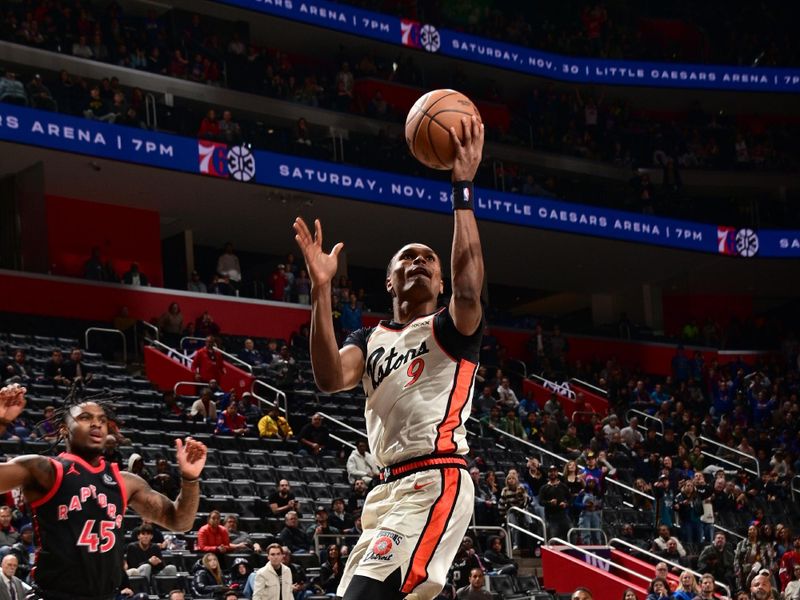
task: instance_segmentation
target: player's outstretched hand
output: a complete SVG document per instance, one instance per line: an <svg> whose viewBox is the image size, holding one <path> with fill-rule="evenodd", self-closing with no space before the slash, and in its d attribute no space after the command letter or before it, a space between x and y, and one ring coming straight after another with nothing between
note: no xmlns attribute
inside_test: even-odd
<svg viewBox="0 0 800 600"><path fill-rule="evenodd" d="M25 407L26 403L25 394L26 388L16 383L6 386L0 389L0 422L10 422L16 419Z"/></svg>
<svg viewBox="0 0 800 600"><path fill-rule="evenodd" d="M469 119L465 117L461 119L463 143L459 137L454 127L450 127L450 137L456 149L456 155L452 171L452 181L473 181L481 161L484 142L484 126L475 115Z"/></svg>
<svg viewBox="0 0 800 600"><path fill-rule="evenodd" d="M307 267L308 273L313 285L323 285L331 282L338 269L338 256L343 247L343 243L336 243L329 254L324 252L322 248L323 236L320 220L315 220L315 230L313 237L303 218L297 217L293 225L296 234L295 239L302 252Z"/></svg>
<svg viewBox="0 0 800 600"><path fill-rule="evenodd" d="M179 438L175 440L177 462L181 476L186 479L198 479L206 462L207 451L207 447L202 443L188 436L184 441Z"/></svg>

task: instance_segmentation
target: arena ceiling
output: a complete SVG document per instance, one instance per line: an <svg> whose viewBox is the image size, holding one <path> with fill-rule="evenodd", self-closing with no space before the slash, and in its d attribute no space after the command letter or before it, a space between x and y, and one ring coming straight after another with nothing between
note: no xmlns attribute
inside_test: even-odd
<svg viewBox="0 0 800 600"><path fill-rule="evenodd" d="M411 240L427 243L447 257L452 234L452 217L382 206L338 198L308 194L150 168L14 144L0 143L0 176L13 173L42 160L45 166L45 193L150 209L161 214L162 239L190 228L197 244L219 246L230 239L242 250L280 255L295 249L291 225L295 217L320 218L325 226L326 247L343 240L350 264L381 269L396 249ZM794 297L800 267L797 260L749 260L682 251L493 223L483 221L480 226L489 281L495 283L549 291L562 291L580 294L629 292L647 283L669 292L749 293L759 297Z"/></svg>

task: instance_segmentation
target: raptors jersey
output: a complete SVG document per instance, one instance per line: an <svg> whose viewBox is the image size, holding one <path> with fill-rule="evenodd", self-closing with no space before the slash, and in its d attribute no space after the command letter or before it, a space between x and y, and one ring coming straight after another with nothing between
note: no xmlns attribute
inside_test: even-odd
<svg viewBox="0 0 800 600"><path fill-rule="evenodd" d="M475 375L477 370L482 330L480 326L472 336L464 336L456 328L448 309L444 308L433 314L418 318L406 324L383 321L376 327L361 329L352 333L344 343L360 346L365 355L365 367L362 381L367 396L365 415L370 448L380 466L386 466L410 459L436 454L464 454L468 452L465 423L470 414Z"/></svg>
<svg viewBox="0 0 800 600"><path fill-rule="evenodd" d="M116 596L121 580L125 550L123 520L127 502L126 488L116 463L107 464L103 458L95 468L78 456L63 453L51 461L56 473L54 485L44 497L32 503L34 528L38 550L36 557L33 581L46 598L51 591L55 597L88 598L107 598Z"/></svg>

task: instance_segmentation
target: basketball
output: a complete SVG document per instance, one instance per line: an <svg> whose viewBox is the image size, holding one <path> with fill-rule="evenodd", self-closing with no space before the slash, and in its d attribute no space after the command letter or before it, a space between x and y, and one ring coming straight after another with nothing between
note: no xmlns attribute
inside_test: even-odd
<svg viewBox="0 0 800 600"><path fill-rule="evenodd" d="M456 150L450 137L450 127L454 127L458 136L462 141L463 129L460 120L465 117L469 119L475 114L480 122L479 111L470 99L457 91L449 89L440 89L426 93L417 100L410 110L406 119L405 132L406 141L412 155L423 164L433 169L446 170L452 169L455 158Z"/></svg>

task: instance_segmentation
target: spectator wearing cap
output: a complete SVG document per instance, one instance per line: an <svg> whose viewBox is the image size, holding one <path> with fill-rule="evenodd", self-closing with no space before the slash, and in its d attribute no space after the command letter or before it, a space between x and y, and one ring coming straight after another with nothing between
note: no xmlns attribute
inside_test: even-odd
<svg viewBox="0 0 800 600"><path fill-rule="evenodd" d="M233 562L228 575L228 584L231 590L235 592L234 596L238 597L244 590L247 584L247 581L252 571L248 559L244 557L237 557Z"/></svg>
<svg viewBox="0 0 800 600"><path fill-rule="evenodd" d="M193 270L190 275L189 281L187 285L187 290L191 292L202 293L207 293L208 291L206 284L201 280L199 273L195 270Z"/></svg>
<svg viewBox="0 0 800 600"><path fill-rule="evenodd" d="M581 467L581 474L587 477L592 477L597 480L598 489L598 493L602 494L604 490L604 479L609 470L606 466L600 466L598 463L598 454L592 450L586 451L586 464Z"/></svg>
<svg viewBox="0 0 800 600"><path fill-rule="evenodd" d="M35 562L36 546L34 538L34 531L32 523L27 523L19 529L19 540L11 546L11 552L18 557L18 567L17 576L24 580L26 579Z"/></svg>
<svg viewBox="0 0 800 600"><path fill-rule="evenodd" d="M320 505L315 508L315 523L307 527L306 531L306 535L310 538L320 535L337 534L342 532L339 529L330 525L328 519L328 512L326 506ZM320 540L323 545L329 541L329 539Z"/></svg>
<svg viewBox="0 0 800 600"><path fill-rule="evenodd" d="M567 428L566 432L560 439L559 444L562 454L571 459L575 459L579 457L581 453L581 443L577 436L577 430L574 424L570 423Z"/></svg>
<svg viewBox="0 0 800 600"><path fill-rule="evenodd" d="M331 527L335 528L342 532L353 527L354 521L350 513L346 512L346 506L344 498L338 497L340 498L334 498L331 503L331 510L328 517L328 521Z"/></svg>
<svg viewBox="0 0 800 600"><path fill-rule="evenodd" d="M149 524L143 524L138 528L137 541L128 545L125 557L125 568L129 576L142 576L149 580L155 575L166 575L173 576L177 575L177 568L173 565L165 565L160 546L153 542L153 527Z"/></svg>

